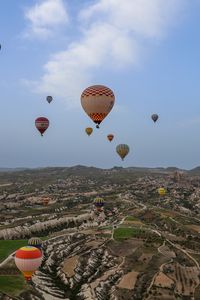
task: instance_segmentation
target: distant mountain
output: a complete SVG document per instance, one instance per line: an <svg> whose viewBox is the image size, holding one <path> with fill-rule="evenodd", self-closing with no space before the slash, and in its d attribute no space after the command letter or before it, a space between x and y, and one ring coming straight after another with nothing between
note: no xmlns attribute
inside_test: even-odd
<svg viewBox="0 0 200 300"><path fill-rule="evenodd" d="M16 172L21 171L28 170L28 168L0 168L0 172Z"/></svg>
<svg viewBox="0 0 200 300"><path fill-rule="evenodd" d="M192 169L188 171L190 174L196 175L200 175L200 166L197 167Z"/></svg>
<svg viewBox="0 0 200 300"><path fill-rule="evenodd" d="M168 167L164 170L171 172L181 171L180 170L180 169L176 167Z"/></svg>
<svg viewBox="0 0 200 300"><path fill-rule="evenodd" d="M107 171L117 173L127 173L125 172L134 173L143 173L164 174L168 174L172 172L179 171L189 172L191 174L199 174L200 176L200 166L188 171L174 167L166 167L168 168L160 167L151 168L145 167L128 167L126 168L115 166L112 168L108 169L104 169L91 166L75 165L76 166L68 167L56 167L34 168L0 168L0 172L2 173L9 172L9 173L16 172L22 172L37 173L37 172L48 175L49 174L56 174L65 173L73 175L89 175L94 174L98 175L104 174L106 170Z"/></svg>
<svg viewBox="0 0 200 300"><path fill-rule="evenodd" d="M121 171L125 169L122 167L121 167L116 166L110 169L112 172L112 170L115 171Z"/></svg>
<svg viewBox="0 0 200 300"><path fill-rule="evenodd" d="M168 168L160 167L151 168L139 167L130 167L125 169L130 172L130 171L135 172L141 172L156 173L160 173L164 174L173 172L178 171L183 171L183 170L176 167L166 167Z"/></svg>
<svg viewBox="0 0 200 300"><path fill-rule="evenodd" d="M93 171L97 170L101 170L102 169L91 166L90 167L81 165L76 165L74 166L66 168L69 170L87 170L85 169L90 170L95 170Z"/></svg>

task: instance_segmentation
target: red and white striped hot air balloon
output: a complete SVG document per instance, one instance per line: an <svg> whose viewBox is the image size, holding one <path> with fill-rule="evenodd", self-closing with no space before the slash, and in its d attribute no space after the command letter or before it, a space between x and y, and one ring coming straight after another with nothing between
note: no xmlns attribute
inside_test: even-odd
<svg viewBox="0 0 200 300"><path fill-rule="evenodd" d="M43 117L40 117L35 120L35 125L38 130L41 134L42 137L43 135L43 134L47 129L49 126L49 120L47 118Z"/></svg>
<svg viewBox="0 0 200 300"><path fill-rule="evenodd" d="M15 263L17 267L22 273L26 280L29 281L34 273L40 266L42 262L42 253L38 248L30 246L26 246L19 249L15 252Z"/></svg>
<svg viewBox="0 0 200 300"><path fill-rule="evenodd" d="M115 97L113 91L109 88L105 86L101 85L95 85L89 87L84 90L81 96L81 104L83 108L87 115L91 118L93 122L97 124L96 127L99 128L99 125L109 113L112 109L114 105L115 99Z"/></svg>

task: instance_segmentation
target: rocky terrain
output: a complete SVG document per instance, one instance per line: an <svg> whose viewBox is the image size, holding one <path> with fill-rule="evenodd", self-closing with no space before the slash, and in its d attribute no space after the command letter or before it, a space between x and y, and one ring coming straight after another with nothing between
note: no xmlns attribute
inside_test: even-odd
<svg viewBox="0 0 200 300"><path fill-rule="evenodd" d="M6 256L0 260L0 299L60 299L123 300L162 299L166 300L177 299L200 299L200 240L199 236L200 228L200 172L199 168L189 171L185 171L174 168L161 169L129 168L125 169L116 167L109 170L105 170L78 166L70 168L51 168L32 170L3 171L0 175L0 255L4 243L22 240L26 246L26 239L35 236L43 237L43 261L41 267L32 278L30 283L14 292L1 288L1 281L10 276L21 277L14 264L13 257L14 253L8 250ZM102 212L97 211L93 201L97 196L105 199L105 205ZM164 187L167 192L165 196L161 197L156 190L160 187ZM42 200L44 196L49 198L49 203L45 206Z"/></svg>

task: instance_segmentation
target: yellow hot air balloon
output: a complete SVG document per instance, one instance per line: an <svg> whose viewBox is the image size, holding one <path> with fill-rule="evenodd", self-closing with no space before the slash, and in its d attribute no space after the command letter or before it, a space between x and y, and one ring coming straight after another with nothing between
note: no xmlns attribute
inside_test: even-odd
<svg viewBox="0 0 200 300"><path fill-rule="evenodd" d="M123 161L125 157L126 157L130 150L128 145L124 144L120 144L116 147L116 151L121 158Z"/></svg>
<svg viewBox="0 0 200 300"><path fill-rule="evenodd" d="M113 140L114 136L113 134L109 134L108 133L107 138L110 142Z"/></svg>
<svg viewBox="0 0 200 300"><path fill-rule="evenodd" d="M114 105L115 99L115 97L113 91L109 88L105 86L101 85L95 85L89 87L84 90L81 96L81 104L83 108L87 115L91 118L93 122L97 124L96 127L99 128L99 125L109 113L112 109Z"/></svg>
<svg viewBox="0 0 200 300"><path fill-rule="evenodd" d="M86 134L89 136L92 134L93 130L91 127L89 127L85 129Z"/></svg>
<svg viewBox="0 0 200 300"><path fill-rule="evenodd" d="M165 188L160 188L159 187L158 192L160 196L164 196L166 193L166 192Z"/></svg>

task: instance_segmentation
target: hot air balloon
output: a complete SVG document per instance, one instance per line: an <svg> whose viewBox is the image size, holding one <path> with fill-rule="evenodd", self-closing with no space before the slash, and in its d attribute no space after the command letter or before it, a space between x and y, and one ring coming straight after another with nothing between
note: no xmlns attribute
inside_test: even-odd
<svg viewBox="0 0 200 300"><path fill-rule="evenodd" d="M52 102L53 98L52 96L47 96L46 99L49 104Z"/></svg>
<svg viewBox="0 0 200 300"><path fill-rule="evenodd" d="M109 88L105 86L101 85L95 85L89 87L84 90L81 96L81 104L83 108L87 115L91 118L93 122L97 124L96 127L99 128L99 125L109 113L112 109L114 105L115 99L115 97L113 91Z"/></svg>
<svg viewBox="0 0 200 300"><path fill-rule="evenodd" d="M49 120L47 118L43 117L40 117L35 120L35 125L38 130L41 134L42 137L43 135L43 134L49 126Z"/></svg>
<svg viewBox="0 0 200 300"><path fill-rule="evenodd" d="M17 267L23 274L23 275L27 281L29 281L34 273L40 266L42 262L42 252L38 249L35 247L30 246L26 246L21 248L15 252L15 263Z"/></svg>
<svg viewBox="0 0 200 300"><path fill-rule="evenodd" d="M160 196L164 196L166 193L166 192L165 188L160 188L159 187L158 192Z"/></svg>
<svg viewBox="0 0 200 300"><path fill-rule="evenodd" d="M48 197L42 197L42 201L44 206L48 206L49 202L50 202L50 198Z"/></svg>
<svg viewBox="0 0 200 300"><path fill-rule="evenodd" d="M89 127L85 129L86 134L89 136L92 134L93 130L91 127Z"/></svg>
<svg viewBox="0 0 200 300"><path fill-rule="evenodd" d="M111 142L113 140L114 136L113 134L108 134L110 135L107 135L108 140Z"/></svg>
<svg viewBox="0 0 200 300"><path fill-rule="evenodd" d="M99 212L100 210L101 212L103 205L104 207L104 199L99 197L97 197L98 198L95 198L94 202L95 206Z"/></svg>
<svg viewBox="0 0 200 300"><path fill-rule="evenodd" d="M129 153L129 149L130 150L128 145L124 144L120 144L116 147L116 151L123 161L124 159L127 155Z"/></svg>
<svg viewBox="0 0 200 300"><path fill-rule="evenodd" d="M157 114L153 114L151 117L154 122L154 123L158 120L159 116Z"/></svg>
<svg viewBox="0 0 200 300"><path fill-rule="evenodd" d="M28 246L32 246L38 248L40 250L41 250L43 241L39 238L37 237L33 237L29 239L28 242Z"/></svg>

